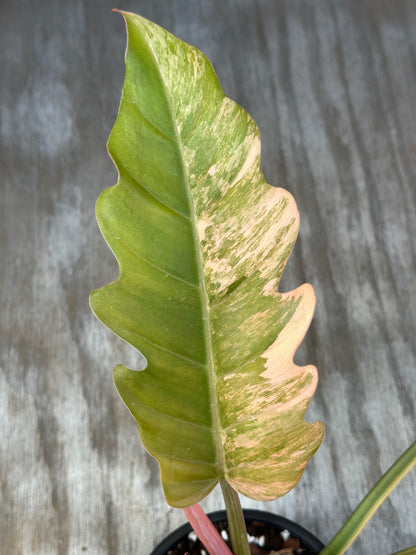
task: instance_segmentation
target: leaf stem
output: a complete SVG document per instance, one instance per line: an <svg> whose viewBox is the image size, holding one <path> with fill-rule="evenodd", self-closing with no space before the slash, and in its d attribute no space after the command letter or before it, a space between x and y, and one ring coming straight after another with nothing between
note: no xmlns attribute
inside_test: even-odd
<svg viewBox="0 0 416 555"><path fill-rule="evenodd" d="M395 553L391 555L416 555L416 546L413 546Z"/></svg>
<svg viewBox="0 0 416 555"><path fill-rule="evenodd" d="M346 522L325 548L320 553L320 555L342 555L359 534L381 504L391 492L394 488L416 463L416 442L414 442L387 471L364 498ZM405 550L404 553L416 553L413 551Z"/></svg>
<svg viewBox="0 0 416 555"><path fill-rule="evenodd" d="M234 555L250 555L250 551L244 517L238 494L224 478L220 483L225 503L230 533L231 543Z"/></svg>
<svg viewBox="0 0 416 555"><path fill-rule="evenodd" d="M204 545L210 555L233 555L219 533L200 506L197 504L192 505L183 509L188 520L197 535L199 539Z"/></svg>

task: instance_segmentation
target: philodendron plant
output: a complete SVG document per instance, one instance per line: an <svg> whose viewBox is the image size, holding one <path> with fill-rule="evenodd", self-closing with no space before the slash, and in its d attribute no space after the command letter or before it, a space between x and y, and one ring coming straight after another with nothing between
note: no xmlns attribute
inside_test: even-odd
<svg viewBox="0 0 416 555"><path fill-rule="evenodd" d="M118 184L100 194L96 209L98 225L119 263L120 275L114 282L90 294L92 310L110 329L142 352L147 362L146 369L137 372L118 365L113 378L120 395L136 419L144 446L158 461L167 503L184 509L211 554L231 553L219 537L215 537L197 503L220 482L224 494L234 554L250 554L237 491L255 500L272 500L286 493L298 483L307 462L323 440L323 424L305 422L304 415L317 384L317 372L313 366L298 367L292 359L309 326L315 306L314 291L308 283L289 293L278 292L278 283L298 233L299 217L295 202L287 191L267 185L261 169L259 132L253 119L237 104L225 96L209 61L202 53L142 17L122 11L127 27L126 75L118 117L109 138L108 150L119 172ZM326 547L324 553L343 553L346 541L339 547ZM406 459L405 470L415 461L415 446ZM354 526L349 542L360 526Z"/></svg>

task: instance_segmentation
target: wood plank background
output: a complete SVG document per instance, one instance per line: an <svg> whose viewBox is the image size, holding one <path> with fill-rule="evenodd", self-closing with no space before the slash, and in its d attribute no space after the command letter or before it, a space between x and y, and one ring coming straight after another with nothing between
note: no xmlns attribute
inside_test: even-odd
<svg viewBox="0 0 416 555"><path fill-rule="evenodd" d="M117 7L141 13L205 52L212 61L226 93L251 112L262 132L264 172L270 183L288 188L297 200L301 216L301 235L284 276L283 291L309 280L316 289L318 304L311 330L298 355L299 362L314 362L320 371L320 385L308 412L308 420L323 420L327 436L296 489L282 499L266 504L243 499L244 506L266 508L298 521L326 542L377 478L416 437L416 2L412 0L126 0ZM1 66L0 345L0 550L2 554L147 554L163 535L185 520L181 512L165 505L156 464L138 442L135 424L112 386L112 367L118 362L136 365L139 356L96 321L88 307L88 293L117 276L116 265L95 224L94 203L100 191L116 182L116 172L104 146L116 115L124 73L125 30L121 16L110 13L114 1L2 0L0 7ZM382 555L416 543L416 475L413 471L392 495L348 553ZM211 511L223 505L217 490L202 505Z"/></svg>

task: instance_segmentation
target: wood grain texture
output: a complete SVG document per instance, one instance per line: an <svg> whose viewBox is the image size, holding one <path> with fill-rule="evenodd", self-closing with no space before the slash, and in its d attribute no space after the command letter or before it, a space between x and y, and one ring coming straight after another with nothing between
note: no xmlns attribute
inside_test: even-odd
<svg viewBox="0 0 416 555"><path fill-rule="evenodd" d="M297 362L317 364L321 382L308 412L308 421L323 420L327 435L296 489L276 502L256 503L243 499L246 507L264 507L298 521L326 542L378 477L416 437L416 401L416 3L411 0L286 0L246 0L190 2L186 0L126 0L120 8L141 13L205 52L212 61L226 94L241 104L254 117L262 133L264 174L270 183L285 187L296 197L301 217L300 237L284 275L282 290L289 290L308 280L317 292L317 313ZM139 356L104 329L88 310L88 292L116 277L116 264L100 236L94 217L94 203L100 191L116 182L116 171L104 147L116 114L124 73L125 32L121 17L111 13L112 2L95 0L63 3L46 0L35 9L33 2L4 0L0 7L1 50L0 301L0 553L5 554L148 554L159 538L184 520L183 513L165 505L156 465L139 443L134 422L117 396L110 373L117 362L137 367ZM416 476L413 471L392 494L348 553L388 553L416 543ZM217 490L203 504L212 511L222 504Z"/></svg>

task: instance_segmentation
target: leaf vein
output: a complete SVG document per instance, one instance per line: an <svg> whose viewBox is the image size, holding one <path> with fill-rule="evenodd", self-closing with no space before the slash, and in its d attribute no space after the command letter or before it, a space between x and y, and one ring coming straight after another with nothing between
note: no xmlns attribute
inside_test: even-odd
<svg viewBox="0 0 416 555"><path fill-rule="evenodd" d="M199 361L192 359L191 358L176 352L168 348L162 346L150 340L150 339L143 335L135 332L135 336L145 341L155 347L163 351L173 355L177 357L187 361L197 366L204 368L206 368L206 365Z"/></svg>
<svg viewBox="0 0 416 555"><path fill-rule="evenodd" d="M132 248L128 246L126 242L121 241L124 246L134 257L162 273L167 275L171 277L176 280L180 281L189 286L193 288L199 288L199 284L195 284L168 271L151 262L145 258L136 253Z"/></svg>
<svg viewBox="0 0 416 555"><path fill-rule="evenodd" d="M120 176L125 175L129 176L134 183L140 187L145 191L154 199L161 205L170 210L179 216L188 221L192 220L188 215L167 203L167 202L162 200L152 192L148 185L146 185L142 182L138 180L136 176L132 173L128 167L122 164L117 164L117 168L119 169Z"/></svg>
<svg viewBox="0 0 416 555"><path fill-rule="evenodd" d="M156 124L147 117L143 111L137 104L135 101L130 100L129 103L134 106L134 107L140 114L147 123L156 131L163 137L171 142L175 143L175 138L171 137L165 132Z"/></svg>
<svg viewBox="0 0 416 555"><path fill-rule="evenodd" d="M187 418L178 417L168 414L147 404L140 401L140 404L147 409L155 413L162 415L162 416L175 421L182 422L183 422L190 426L199 428L207 430L211 430L211 426L208 426L201 424L196 423L186 419Z"/></svg>
<svg viewBox="0 0 416 555"><path fill-rule="evenodd" d="M183 461L189 463L198 464L202 466L207 466L215 468L217 467L217 463L215 462L209 462L205 461L202 459L190 459L188 458L169 455L169 459L175 461ZM187 480L186 479L187 483L194 482L196 483L213 481L217 479L217 478L213 476L212 478L209 478L201 480Z"/></svg>

